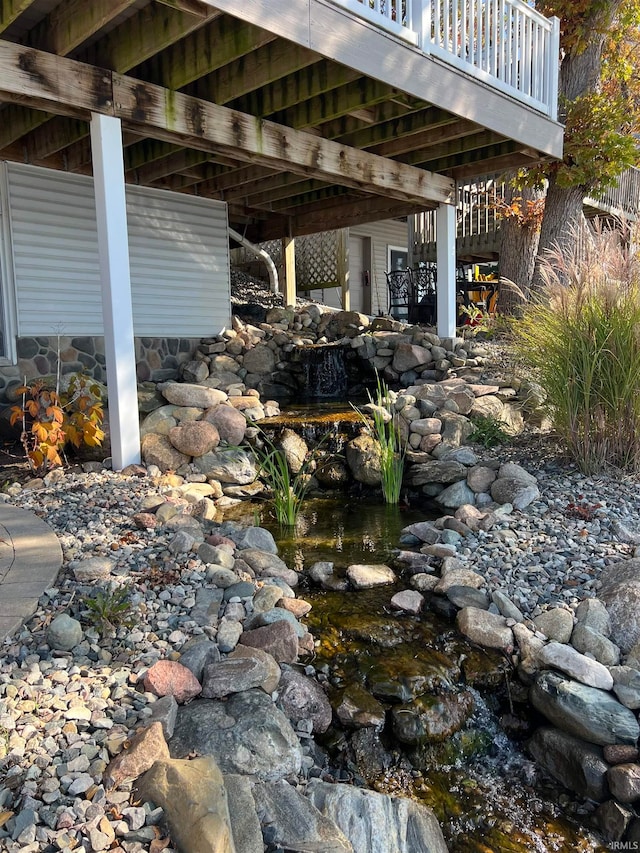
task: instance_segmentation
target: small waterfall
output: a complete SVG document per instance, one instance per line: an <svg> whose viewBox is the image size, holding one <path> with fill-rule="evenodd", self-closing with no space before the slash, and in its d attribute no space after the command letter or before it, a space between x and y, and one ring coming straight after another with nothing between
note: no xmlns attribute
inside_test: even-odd
<svg viewBox="0 0 640 853"><path fill-rule="evenodd" d="M338 344L322 344L302 347L295 351L294 359L298 364L301 370L299 377L300 386L300 400L308 402L314 401L344 400L347 394L348 386L348 379L345 346Z"/></svg>

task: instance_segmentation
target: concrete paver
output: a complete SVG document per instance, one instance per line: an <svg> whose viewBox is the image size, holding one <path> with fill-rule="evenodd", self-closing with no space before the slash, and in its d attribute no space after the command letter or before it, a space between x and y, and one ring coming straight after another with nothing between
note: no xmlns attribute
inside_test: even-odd
<svg viewBox="0 0 640 853"><path fill-rule="evenodd" d="M2 502L0 506L0 642L19 628L26 619L35 611L39 598L46 589L53 586L62 564L62 553L59 541L49 526L32 512Z"/></svg>

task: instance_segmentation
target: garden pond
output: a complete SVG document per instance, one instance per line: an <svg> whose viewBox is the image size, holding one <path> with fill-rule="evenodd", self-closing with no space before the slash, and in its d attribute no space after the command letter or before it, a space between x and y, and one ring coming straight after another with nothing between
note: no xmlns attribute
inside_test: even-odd
<svg viewBox="0 0 640 853"><path fill-rule="evenodd" d="M393 593L409 584L364 590L318 590L302 580L300 594L313 605L306 620L317 641L314 659L310 661L324 685L335 710L346 703L369 719L369 725L358 728L338 721L316 742L329 753L334 777L389 793L398 793L418 799L435 810L451 853L576 853L607 850L588 829L591 805L580 803L546 777L527 756L523 745L536 726L544 722L528 707L526 690L512 674L511 662L500 653L472 646L455 631L450 614L436 613L430 605L419 617L396 612L388 606ZM295 530L283 530L270 519L267 505L253 504L251 521L271 530L278 543L282 559L301 573L318 561L333 561L338 579L352 563L382 563L392 561L404 526L425 518L425 509L387 506L377 501L341 496L305 499Z"/></svg>

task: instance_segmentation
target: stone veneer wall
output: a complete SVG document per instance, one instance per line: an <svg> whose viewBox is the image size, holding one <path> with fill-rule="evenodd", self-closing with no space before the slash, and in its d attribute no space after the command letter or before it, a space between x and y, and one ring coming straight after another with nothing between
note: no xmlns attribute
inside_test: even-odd
<svg viewBox="0 0 640 853"><path fill-rule="evenodd" d="M6 391L7 387L23 381L26 375L27 381L56 373L58 354L60 354L61 370L62 375L83 371L102 383L106 383L106 374L103 338L90 336L53 336L23 337L17 339L18 364L0 366L0 402L7 402ZM139 337L135 339L137 379L141 382L149 380L156 382L177 378L179 365L190 359L202 339L150 337Z"/></svg>

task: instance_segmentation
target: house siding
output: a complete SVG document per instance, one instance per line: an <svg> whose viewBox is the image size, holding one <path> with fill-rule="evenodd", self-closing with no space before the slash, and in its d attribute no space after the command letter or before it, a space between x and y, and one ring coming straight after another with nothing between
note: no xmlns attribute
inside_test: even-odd
<svg viewBox="0 0 640 853"><path fill-rule="evenodd" d="M18 336L99 335L103 333L95 207L92 178L13 164L7 164L8 205ZM224 203L145 188L126 187L134 331L137 336L192 338L216 334L230 322L230 289L226 207Z"/></svg>
<svg viewBox="0 0 640 853"><path fill-rule="evenodd" d="M388 266L388 246L408 247L408 226L406 222L395 220L385 220L378 222L350 228L350 237L358 236L371 238L372 267L369 271L371 286L371 310L372 316L387 312L388 308L386 273ZM356 282L356 287L362 287L361 282ZM363 269L367 269L366 264Z"/></svg>

